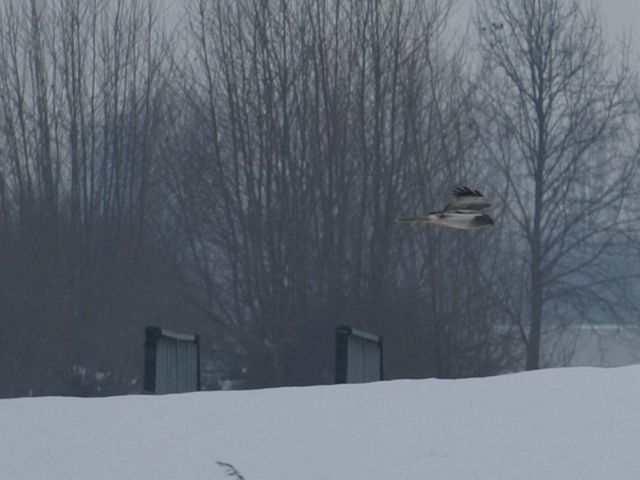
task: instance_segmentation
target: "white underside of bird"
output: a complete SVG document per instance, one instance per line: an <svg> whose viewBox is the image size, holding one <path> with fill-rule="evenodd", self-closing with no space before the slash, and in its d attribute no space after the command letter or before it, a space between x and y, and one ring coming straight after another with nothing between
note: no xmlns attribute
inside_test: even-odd
<svg viewBox="0 0 640 480"><path fill-rule="evenodd" d="M459 187L454 189L452 193L453 199L442 211L431 212L427 215L412 217L404 217L396 220L400 222L413 223L433 224L458 229L471 230L486 227L494 224L493 218L484 212L489 208L491 204L479 191L470 189L467 187Z"/></svg>
<svg viewBox="0 0 640 480"><path fill-rule="evenodd" d="M418 217L399 218L398 222L412 223L435 224L452 228L469 230L479 228L490 225L488 221L483 221L487 215L480 213L463 213L455 212L451 213L443 212L435 212L424 216Z"/></svg>

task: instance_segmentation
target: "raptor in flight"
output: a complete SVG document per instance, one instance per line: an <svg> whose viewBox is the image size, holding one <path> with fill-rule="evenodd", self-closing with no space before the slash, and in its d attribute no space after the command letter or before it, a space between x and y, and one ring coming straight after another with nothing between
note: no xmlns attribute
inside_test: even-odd
<svg viewBox="0 0 640 480"><path fill-rule="evenodd" d="M454 188L452 192L452 201L445 206L443 210L439 211L434 211L422 216L398 218L397 222L431 224L440 225L453 228L469 230L494 225L494 221L492 217L485 212L491 205L489 201L477 190L473 190L465 186Z"/></svg>

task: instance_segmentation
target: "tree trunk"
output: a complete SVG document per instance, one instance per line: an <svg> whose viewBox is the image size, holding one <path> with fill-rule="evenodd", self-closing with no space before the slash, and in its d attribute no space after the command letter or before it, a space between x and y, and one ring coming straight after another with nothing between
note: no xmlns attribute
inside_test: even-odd
<svg viewBox="0 0 640 480"><path fill-rule="evenodd" d="M530 328L527 345L526 370L534 370L540 368L540 354L543 300L542 285L539 268L534 264L531 271L532 290L531 297L531 319Z"/></svg>

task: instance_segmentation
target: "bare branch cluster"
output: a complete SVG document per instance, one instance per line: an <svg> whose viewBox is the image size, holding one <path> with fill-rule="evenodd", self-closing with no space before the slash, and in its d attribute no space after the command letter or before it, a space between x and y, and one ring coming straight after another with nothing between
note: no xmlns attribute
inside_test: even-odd
<svg viewBox="0 0 640 480"><path fill-rule="evenodd" d="M540 343L543 321L559 302L575 310L578 317L589 318L589 310L608 309L608 318L616 317L621 307L619 287L639 272L623 261L631 245L625 240L638 220L633 200L638 166L638 138L635 132L636 113L631 90L634 80L625 55L614 56L607 50L597 10L572 2L542 0L515 2L498 0L483 2L478 9L476 18L487 81L482 89L484 110L479 114L489 120L484 144L503 183L501 189L508 219L523 242L522 250L529 272L526 284L528 313L517 320L526 328L527 368L540 367Z"/></svg>

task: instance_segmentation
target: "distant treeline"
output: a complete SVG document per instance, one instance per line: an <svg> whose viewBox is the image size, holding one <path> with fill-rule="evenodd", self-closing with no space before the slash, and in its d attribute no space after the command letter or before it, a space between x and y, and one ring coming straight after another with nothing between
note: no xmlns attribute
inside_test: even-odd
<svg viewBox="0 0 640 480"><path fill-rule="evenodd" d="M468 36L459 37L451 29L451 2L356 0L192 0L178 16L153 0L2 0L0 10L0 396L55 394L97 395L141 391L144 325L200 333L210 383L232 379L247 387L332 383L334 327L347 324L384 337L385 377L463 377L545 366L539 355L541 331L580 318L631 319L636 270L626 259L637 254L636 172L640 145L635 77L622 50L607 50L597 12L562 0L479 1ZM493 199L496 226L476 233L397 224L395 218L441 208L452 187L467 184Z"/></svg>

